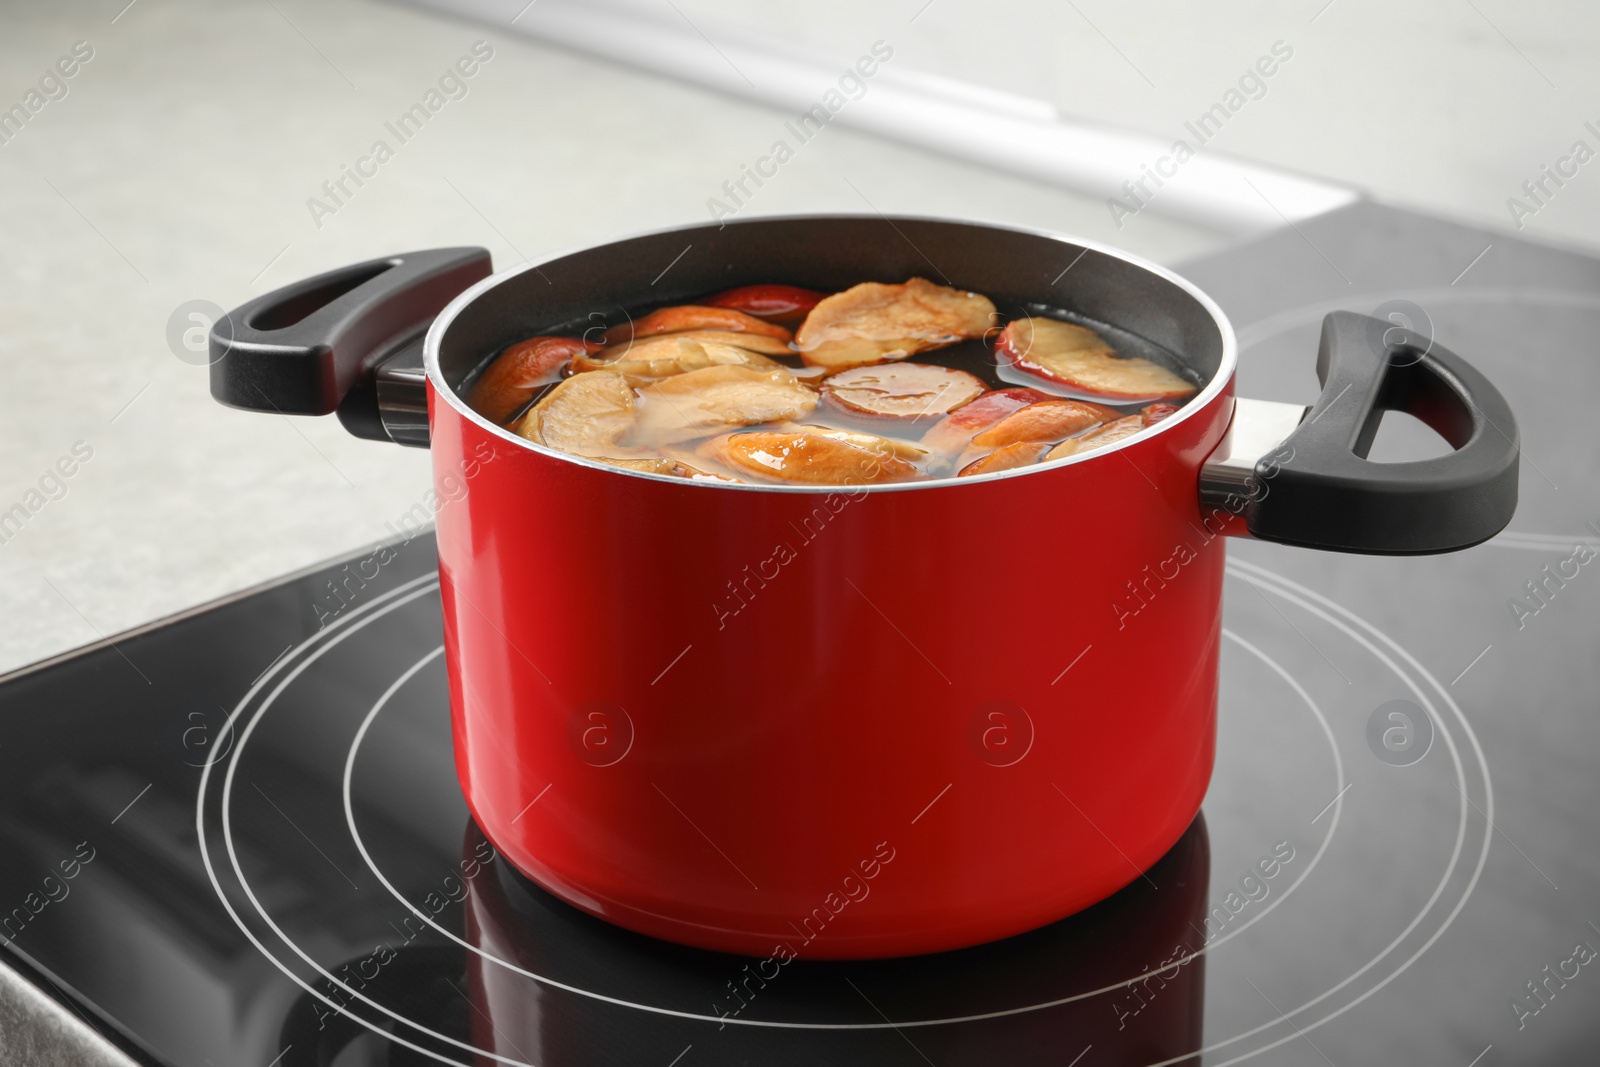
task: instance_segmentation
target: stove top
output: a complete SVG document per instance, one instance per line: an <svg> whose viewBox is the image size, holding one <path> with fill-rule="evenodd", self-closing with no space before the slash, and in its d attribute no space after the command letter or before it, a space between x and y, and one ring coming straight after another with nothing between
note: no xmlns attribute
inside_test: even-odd
<svg viewBox="0 0 1600 1067"><path fill-rule="evenodd" d="M0 928L6 960L139 1061L162 1065L567 1064L1040 1064L1069 1065L1436 1063L1493 1066L1584 1061L1600 1035L1600 859L1593 777L1600 586L1600 444L1588 408L1600 382L1589 339L1600 325L1600 260L1364 203L1187 265L1182 271L1215 294L1241 331L1240 395L1310 403L1317 330L1327 309L1399 314L1488 372L1519 412L1525 437L1523 500L1513 531L1465 554L1401 559L1325 555L1244 541L1229 545L1217 767L1202 815L1166 857L1115 897L1058 924L1006 941L940 956L861 963L794 962L772 976L754 961L668 945L611 927L558 902L512 871L471 823L454 777L433 544L425 534L399 547L375 578L344 582L354 561L301 575L10 676L0 691ZM1385 425L1377 448L1394 456L1429 447L1425 434ZM1060 811L1016 812L1045 829Z"/></svg>

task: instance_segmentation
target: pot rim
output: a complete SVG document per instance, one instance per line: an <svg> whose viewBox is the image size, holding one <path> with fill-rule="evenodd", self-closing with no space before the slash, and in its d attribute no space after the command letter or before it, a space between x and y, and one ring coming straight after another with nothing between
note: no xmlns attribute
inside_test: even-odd
<svg viewBox="0 0 1600 1067"><path fill-rule="evenodd" d="M1045 229L972 219L933 215L894 215L831 212L759 216L723 224L740 225L763 222L853 219L943 223L1006 231L1043 238L1107 255L1154 274L1180 288L1206 310L1221 331L1222 351L1217 370L1198 394L1173 415L1117 443L1089 452L1027 467L964 478L949 476L926 480L868 485L800 485L740 483L692 479L632 470L538 444L488 420L469 407L463 398L445 382L438 362L442 337L455 318L483 293L519 275L565 257L636 238L701 230L712 224L700 223L644 229L602 242L577 245L541 259L498 271L464 290L439 313L426 333L423 353L425 373L436 397L481 429L519 447L567 462L621 476L719 490L812 494L917 491L987 483L1028 476L1106 457L1125 448L1145 443L1202 412L1231 385L1237 366L1237 341L1231 322L1212 298L1192 282L1159 264L1102 242Z"/></svg>

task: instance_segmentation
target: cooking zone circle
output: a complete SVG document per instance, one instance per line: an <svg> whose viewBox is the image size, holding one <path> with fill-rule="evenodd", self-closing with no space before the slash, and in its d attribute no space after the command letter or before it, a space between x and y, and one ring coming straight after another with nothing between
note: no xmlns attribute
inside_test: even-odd
<svg viewBox="0 0 1600 1067"><path fill-rule="evenodd" d="M236 796L251 777L251 754L294 741L271 734L279 718L291 732L297 728L296 680L321 661L324 670L360 653L354 638L369 627L400 617L409 604L433 610L437 578L416 579L351 612L294 648L252 686L228 719L238 743L203 767L195 816L203 860L219 899L246 937L279 969L313 998L387 1038L439 1062L468 1063L472 1054L507 1063L528 1062L480 1048L405 1017L343 981L295 935L292 917L274 917L248 875L235 839ZM1234 598L1269 597L1274 611L1293 611L1295 633L1338 634L1349 645L1334 654L1372 659L1431 717L1437 732L1435 758L1447 752L1458 812L1450 856L1424 904L1381 950L1320 993L1292 1007L1279 1004L1273 1020L1206 1043L1198 1052L1247 1059L1314 1029L1369 997L1409 967L1447 928L1470 894L1486 857L1494 799L1478 742L1449 694L1410 654L1368 623L1326 597L1254 564L1229 561ZM1114 993L1145 975L1050 999L932 1017L799 1020L764 1017L729 1018L584 987L525 968L480 949L425 912L395 886L363 842L359 825L373 813L361 804L361 781L384 768L362 758L363 743L383 727L386 712L426 675L441 673L440 647L419 646L409 667L362 696L353 691L339 708L313 708L336 749L324 775L312 783L320 829L343 824L351 835L349 845L331 849L339 857L355 852L400 905L450 940L524 980L621 1009L709 1024L790 1030L860 1031L938 1027L1040 1012L1069 1002ZM1345 760L1371 760L1359 735L1364 722L1328 721L1307 687L1263 647L1277 634L1269 625L1261 635L1224 630L1228 641L1246 657L1224 674L1222 707L1229 708L1229 682L1251 671L1276 681L1288 706L1304 711L1330 746L1323 770L1295 767L1296 777L1316 779L1331 800L1314 821L1324 823L1315 851L1288 886L1245 922L1219 935L1180 963L1210 953L1251 928L1298 890L1328 850L1347 804L1364 802L1346 775ZM435 754L441 776L453 774L446 749ZM416 1042L436 1042L461 1051L461 1057ZM1036 709L1034 719L1048 730L1048 714ZM1223 890L1230 871L1217 871ZM249 901L241 914L232 901ZM844 974L851 964L830 964ZM1276 924L1260 926L1269 937ZM540 1011L560 1011L546 1002Z"/></svg>

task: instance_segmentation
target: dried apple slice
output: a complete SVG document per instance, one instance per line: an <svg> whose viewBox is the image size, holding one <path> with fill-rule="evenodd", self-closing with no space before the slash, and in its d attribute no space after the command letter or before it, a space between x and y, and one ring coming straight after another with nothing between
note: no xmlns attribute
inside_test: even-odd
<svg viewBox="0 0 1600 1067"><path fill-rule="evenodd" d="M902 359L925 351L983 335L996 320L993 302L979 294L933 284L918 277L901 284L863 283L823 299L812 309L796 333L795 341L805 363L839 369Z"/></svg>
<svg viewBox="0 0 1600 1067"><path fill-rule="evenodd" d="M601 360L605 353L577 358L571 362L572 373L603 372L623 374L636 384L717 365L737 365L776 369L782 365L760 354L741 347L710 341L697 341L689 339L688 335L671 335L657 340L672 343L638 345L630 349L626 358L608 361Z"/></svg>
<svg viewBox="0 0 1600 1067"><path fill-rule="evenodd" d="M603 463L620 468L693 480L738 481L738 480L707 472L673 457L661 456L659 457L592 457Z"/></svg>
<svg viewBox="0 0 1600 1067"><path fill-rule="evenodd" d="M1091 329L1049 318L1033 317L1013 320L996 341L996 354L1018 370L1046 381L1094 396L1120 401L1181 399L1195 393L1197 386L1160 365L1140 357L1119 357L1108 343Z"/></svg>
<svg viewBox="0 0 1600 1067"><path fill-rule="evenodd" d="M539 401L517 425L515 431L523 437L556 449L592 458L613 456L624 450L618 445L635 423L635 393L624 376L611 374L583 374L564 380Z"/></svg>
<svg viewBox="0 0 1600 1067"><path fill-rule="evenodd" d="M540 386L557 381L562 368L570 361L601 349L599 345L568 337L538 336L508 346L479 376L466 398L469 406L497 424L502 425L527 404Z"/></svg>
<svg viewBox="0 0 1600 1067"><path fill-rule="evenodd" d="M790 330L731 308L682 305L658 309L639 319L617 325L607 330L606 339L609 344L622 343L658 334L678 333L696 330L713 330L734 332L774 338L787 343L791 338Z"/></svg>
<svg viewBox="0 0 1600 1067"><path fill-rule="evenodd" d="M1178 406L1168 403L1157 403L1145 406L1141 409L1140 414L1144 426L1151 426L1168 418L1180 410Z"/></svg>
<svg viewBox="0 0 1600 1067"><path fill-rule="evenodd" d="M1081 436L1064 441L1052 448L1045 457L1047 461L1092 451L1125 439L1141 431L1144 427L1141 416L1136 415L1124 417L1098 427Z"/></svg>
<svg viewBox="0 0 1600 1067"><path fill-rule="evenodd" d="M812 433L756 432L722 435L707 444L716 457L735 470L768 478L804 484L860 485L902 481L919 477L921 472L907 461L828 436Z"/></svg>
<svg viewBox="0 0 1600 1067"><path fill-rule="evenodd" d="M638 415L631 442L652 447L711 434L733 427L803 417L816 408L818 395L782 367L768 369L730 365L720 365L681 373L640 388ZM581 375L568 381L594 377L622 380L621 375Z"/></svg>
<svg viewBox="0 0 1600 1067"><path fill-rule="evenodd" d="M719 439L714 437L696 441L689 445L668 445L661 448L663 454L676 458L686 466L693 466L703 471L708 479L743 483L747 480L739 476L737 472L725 462L720 451L714 444Z"/></svg>
<svg viewBox="0 0 1600 1067"><path fill-rule="evenodd" d="M621 359L648 359L675 352L678 340L686 340L701 344L716 344L736 347L768 356L791 357L797 355L785 340L725 330L692 330L671 334L653 335L610 345L584 360L584 369L593 369L593 365L611 362Z"/></svg>
<svg viewBox="0 0 1600 1067"><path fill-rule="evenodd" d="M1049 446L1047 443L1032 441L1018 441L1003 446L990 453L975 460L960 469L956 477L966 477L992 473L1018 468L1036 463Z"/></svg>
<svg viewBox="0 0 1600 1067"><path fill-rule="evenodd" d="M826 294L813 290L778 284L757 284L727 290L706 300L705 305L710 307L731 308L761 319L787 325L798 323Z"/></svg>
<svg viewBox="0 0 1600 1067"><path fill-rule="evenodd" d="M673 475L695 481L705 481L728 482L743 484L743 479L734 476L732 472L725 469L719 470L705 469L714 465L695 455L695 463L689 463L684 457L672 456L676 463Z"/></svg>
<svg viewBox="0 0 1600 1067"><path fill-rule="evenodd" d="M708 481L739 484L746 484L743 479L727 474L705 471L686 464L680 464L674 475L693 481Z"/></svg>
<svg viewBox="0 0 1600 1067"><path fill-rule="evenodd" d="M1035 403L1060 398L1036 389L1021 387L989 391L948 414L923 435L921 443L933 451L951 455L959 453L966 448L974 436L1015 412Z"/></svg>
<svg viewBox="0 0 1600 1067"><path fill-rule="evenodd" d="M675 460L664 457L638 457L628 458L605 456L594 456L595 460L608 465L641 472L668 475L675 474L680 465Z"/></svg>
<svg viewBox="0 0 1600 1067"><path fill-rule="evenodd" d="M774 430L782 432L803 433L825 436L864 448L910 461L920 460L929 455L927 451L909 442L868 433L816 425L786 422L773 426Z"/></svg>
<svg viewBox="0 0 1600 1067"><path fill-rule="evenodd" d="M997 448L1020 442L1052 443L1067 438L1101 424L1121 418L1123 413L1099 404L1065 399L1051 399L1030 405L1007 416L991 427L972 437L971 446L981 448Z"/></svg>
<svg viewBox="0 0 1600 1067"><path fill-rule="evenodd" d="M821 385L822 399L832 408L854 417L905 423L936 420L983 394L985 386L981 380L967 372L940 366L914 363L900 363L891 365L858 367L830 375Z"/></svg>

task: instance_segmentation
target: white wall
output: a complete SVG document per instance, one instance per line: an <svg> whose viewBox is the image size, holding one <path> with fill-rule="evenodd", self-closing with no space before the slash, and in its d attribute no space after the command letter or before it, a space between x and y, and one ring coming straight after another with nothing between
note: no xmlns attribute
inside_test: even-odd
<svg viewBox="0 0 1600 1067"><path fill-rule="evenodd" d="M894 42L898 64L1049 101L1065 114L1168 136L1184 136L1183 124L1212 104L1278 39L1295 54L1269 82L1266 95L1242 108L1212 145L1219 150L1352 183L1387 199L1493 225L1513 226L1506 200L1581 138L1600 153L1600 137L1584 128L1586 120L1600 128L1600 68L1593 60L1600 37L1600 6L1575 0L1531 5L1501 0L1332 0L1212 0L1208 2L1081 0L897 0L893 3L862 3L857 0L673 0L684 15L703 27L744 26L853 55L877 37ZM1524 224L1529 232L1600 245L1600 165L1587 167ZM621 0L642 11L661 12L665 0Z"/></svg>

